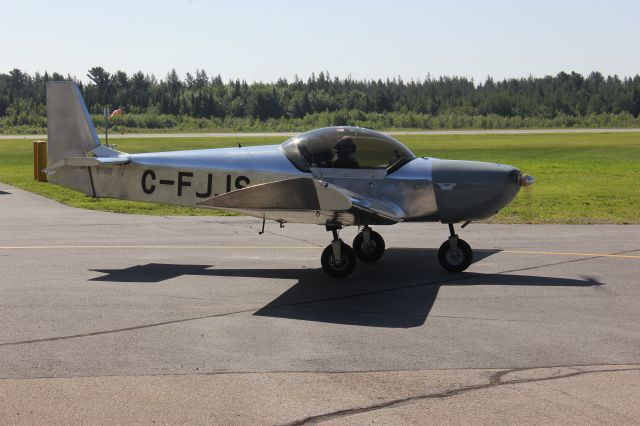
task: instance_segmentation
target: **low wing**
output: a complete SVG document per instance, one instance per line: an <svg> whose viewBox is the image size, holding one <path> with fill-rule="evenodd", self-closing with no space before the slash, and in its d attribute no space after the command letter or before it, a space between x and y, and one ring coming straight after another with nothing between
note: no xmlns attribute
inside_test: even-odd
<svg viewBox="0 0 640 426"><path fill-rule="evenodd" d="M351 209L353 213L366 218L370 224L395 224L405 219L405 213L398 205L382 200L370 198L364 198L353 193L351 199L353 205Z"/></svg>
<svg viewBox="0 0 640 426"><path fill-rule="evenodd" d="M284 222L294 222L324 224L328 221L337 221L345 225L352 225L362 222L361 218L366 218L368 223L395 223L404 219L404 214L399 207L383 201L368 199L360 195L352 193L334 185L311 178L295 178L257 185L213 197L197 204L202 207L235 211L257 217Z"/></svg>
<svg viewBox="0 0 640 426"><path fill-rule="evenodd" d="M330 210L343 211L351 209L351 201L347 196L332 185L309 178L296 178L256 185L216 196L199 203L200 206L218 208L280 210Z"/></svg>

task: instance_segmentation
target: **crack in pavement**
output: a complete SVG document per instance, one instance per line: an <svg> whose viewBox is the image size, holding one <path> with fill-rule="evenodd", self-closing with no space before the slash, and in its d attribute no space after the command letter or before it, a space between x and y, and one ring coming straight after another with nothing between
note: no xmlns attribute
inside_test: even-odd
<svg viewBox="0 0 640 426"><path fill-rule="evenodd" d="M116 329L105 330L79 334L46 338L27 340L21 341L0 343L0 347L13 346L36 343L50 342L78 338L95 336L122 332L131 331L153 327L180 323L198 320L210 318L214 318L227 316L244 313L254 312L256 309L249 309L247 310L235 311L231 312L179 319L128 327Z"/></svg>
<svg viewBox="0 0 640 426"><path fill-rule="evenodd" d="M528 371L538 369L536 368L518 368L499 371L491 376L488 383L448 389L444 391L440 392L398 399L393 400L383 403L362 407L339 410L332 412L308 417L288 423L285 425L293 426L317 424L321 422L338 419L363 413L392 408L413 404L425 400L447 398L474 391L482 390L505 385L515 385L527 383L533 383L568 378L586 374L629 371L640 371L640 368L627 368L592 370L579 370L566 374L544 377L521 379L516 379L503 382L502 378L508 374L518 372Z"/></svg>
<svg viewBox="0 0 640 426"><path fill-rule="evenodd" d="M81 374L71 375L13 376L0 376L0 380L36 380L59 379L75 379L112 378L151 377L149 378L206 376L255 375L290 375L303 374L324 376L329 375L354 375L384 373L409 373L432 372L471 370L475 371L490 370L498 370L499 367L453 367L451 368L419 368L397 369L371 369L349 370L249 370L243 371L239 370L215 369L207 371L174 372L168 373L111 374L85 375ZM562 368L583 371L578 368L611 367L628 367L615 370L616 371L633 371L640 368L633 364L627 363L617 364L608 362L596 364L576 364L566 365L562 364L534 365L527 367L500 367L511 372L529 370L558 369ZM601 370L603 371L615 371L611 370ZM597 370L586 370L588 372Z"/></svg>
<svg viewBox="0 0 640 426"><path fill-rule="evenodd" d="M432 372L471 370L475 371L504 369L499 372L516 372L530 370L558 369L563 368L578 371L582 368L607 367L622 367L617 369L602 370L602 372L613 371L631 371L640 370L640 365L627 363L617 364L608 362L595 364L576 364L566 365L562 364L536 365L525 367L479 367L425 368L393 369L328 370L249 370L243 371L239 370L215 369L207 371L187 372L124 374L111 374L85 375L81 374L73 375L11 376L0 376L0 380L30 380L63 379L74 379L81 378L85 379L100 378L160 377L225 376L235 375L239 376L248 375L290 375L303 374L324 376L329 375L354 375L384 373L409 373ZM588 372L600 370L585 370Z"/></svg>

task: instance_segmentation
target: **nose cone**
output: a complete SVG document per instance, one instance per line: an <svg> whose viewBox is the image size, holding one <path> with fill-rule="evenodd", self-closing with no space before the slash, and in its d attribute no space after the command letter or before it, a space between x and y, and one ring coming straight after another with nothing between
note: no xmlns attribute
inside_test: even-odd
<svg viewBox="0 0 640 426"><path fill-rule="evenodd" d="M522 175L520 171L512 166L490 163L470 161L442 160L434 160L433 167L433 179L439 218L446 223L482 219L492 216L514 199L518 192L521 185Z"/></svg>

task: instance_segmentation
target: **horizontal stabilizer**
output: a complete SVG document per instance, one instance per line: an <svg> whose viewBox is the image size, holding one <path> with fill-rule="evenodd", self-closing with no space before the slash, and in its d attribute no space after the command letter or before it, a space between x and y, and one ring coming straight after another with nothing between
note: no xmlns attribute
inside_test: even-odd
<svg viewBox="0 0 640 426"><path fill-rule="evenodd" d="M351 207L351 198L335 187L325 182L321 182L311 178L296 178L256 185L213 197L197 204L201 207L240 210L286 210L309 211L327 210L334 211L348 211Z"/></svg>
<svg viewBox="0 0 640 426"><path fill-rule="evenodd" d="M64 158L64 165L68 166L87 167L105 166L116 165L121 165L129 163L130 159L127 157L73 157L69 158Z"/></svg>

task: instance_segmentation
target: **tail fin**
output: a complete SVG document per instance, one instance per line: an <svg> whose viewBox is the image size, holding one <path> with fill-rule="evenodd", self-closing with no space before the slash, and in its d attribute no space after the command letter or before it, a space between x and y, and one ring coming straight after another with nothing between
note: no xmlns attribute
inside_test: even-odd
<svg viewBox="0 0 640 426"><path fill-rule="evenodd" d="M71 81L47 82L46 91L48 127L48 159L47 172L49 182L70 188L95 196L96 192L90 166L97 162L87 158L87 153L91 151L96 157L107 158L118 157L121 153L101 145L97 133L79 89L76 83Z"/></svg>
<svg viewBox="0 0 640 426"><path fill-rule="evenodd" d="M99 147L100 143L94 126L77 84L71 81L47 82L46 92L48 127L48 156L49 166L54 165L65 158L74 157L84 157L89 150Z"/></svg>

